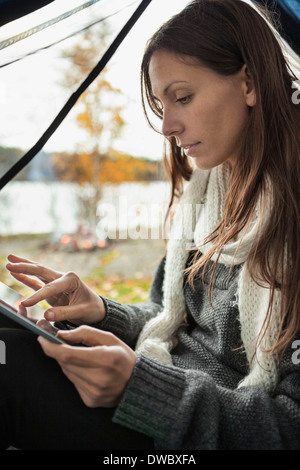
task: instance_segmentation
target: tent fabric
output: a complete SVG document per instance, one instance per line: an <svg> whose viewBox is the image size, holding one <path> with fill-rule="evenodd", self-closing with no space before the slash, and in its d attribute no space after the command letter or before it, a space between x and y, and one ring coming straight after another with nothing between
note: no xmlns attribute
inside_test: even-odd
<svg viewBox="0 0 300 470"><path fill-rule="evenodd" d="M49 139L78 100L82 94L101 72L126 36L147 7L148 7L152 0L142 0L141 2L105 53L87 77L70 97L59 113L37 142L26 154L1 177L0 182L0 190L22 170L38 153Z"/></svg>
<svg viewBox="0 0 300 470"><path fill-rule="evenodd" d="M277 0L277 7L280 17L281 25L282 23L283 34L294 52L300 57L300 0ZM296 57L296 61L298 61L299 66L299 57Z"/></svg>
<svg viewBox="0 0 300 470"><path fill-rule="evenodd" d="M274 11L278 13L282 29L282 33L284 37L294 51L300 56L300 0L277 0L269 4ZM267 3L266 0L255 0L253 1L264 6Z"/></svg>
<svg viewBox="0 0 300 470"><path fill-rule="evenodd" d="M297 19L300 20L300 5L299 0L278 0L278 3L281 8L285 10L288 14Z"/></svg>
<svg viewBox="0 0 300 470"><path fill-rule="evenodd" d="M300 0L277 0L277 8L279 12L282 25L284 31L289 41L291 46L295 51L296 53L300 55Z"/></svg>
<svg viewBox="0 0 300 470"><path fill-rule="evenodd" d="M0 42L0 49L2 49L12 45L26 38L60 22L85 9L90 7L101 0L90 0L72 9L67 11L63 11L60 15L53 18L52 17L38 25L34 25L34 26L27 30L17 34Z"/></svg>
<svg viewBox="0 0 300 470"><path fill-rule="evenodd" d="M21 0L0 0L0 26L6 24L41 8L53 2L55 0L31 0L27 1Z"/></svg>
<svg viewBox="0 0 300 470"><path fill-rule="evenodd" d="M291 46L300 55L300 0L277 0L272 2L272 8L277 9L281 20L283 31ZM21 17L26 15L54 2L54 0L0 0L0 26L2 26ZM262 4L266 4L266 0L255 0L253 1Z"/></svg>
<svg viewBox="0 0 300 470"><path fill-rule="evenodd" d="M31 14L26 15L0 27L0 68L8 66L40 51L48 49L73 37L101 22L112 18L132 9L137 4L138 0L77 0L65 2L60 2L57 0L51 2L43 8L38 10L32 11ZM126 22L126 12L123 16L123 24ZM1 2L0 4L0 19L1 17Z"/></svg>

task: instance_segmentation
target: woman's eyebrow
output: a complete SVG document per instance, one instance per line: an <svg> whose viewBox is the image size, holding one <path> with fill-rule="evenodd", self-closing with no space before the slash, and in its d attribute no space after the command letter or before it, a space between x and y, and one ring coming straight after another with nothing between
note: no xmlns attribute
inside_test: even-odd
<svg viewBox="0 0 300 470"><path fill-rule="evenodd" d="M185 83L185 84L189 82L187 81L180 80L176 80L171 82L164 88L163 92L163 96L166 96L168 92L170 87L173 85L180 83ZM154 100L160 101L160 99L153 94L152 96Z"/></svg>
<svg viewBox="0 0 300 470"><path fill-rule="evenodd" d="M176 80L171 82L165 87L163 92L164 96L166 96L168 92L170 87L175 84L180 83L189 83L186 81L180 80Z"/></svg>

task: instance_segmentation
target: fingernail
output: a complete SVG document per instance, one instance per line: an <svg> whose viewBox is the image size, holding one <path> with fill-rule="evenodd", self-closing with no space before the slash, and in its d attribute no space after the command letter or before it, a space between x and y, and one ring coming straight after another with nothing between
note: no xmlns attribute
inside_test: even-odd
<svg viewBox="0 0 300 470"><path fill-rule="evenodd" d="M53 311L49 310L45 313L46 320L47 319L49 321L53 321L54 319L54 315Z"/></svg>

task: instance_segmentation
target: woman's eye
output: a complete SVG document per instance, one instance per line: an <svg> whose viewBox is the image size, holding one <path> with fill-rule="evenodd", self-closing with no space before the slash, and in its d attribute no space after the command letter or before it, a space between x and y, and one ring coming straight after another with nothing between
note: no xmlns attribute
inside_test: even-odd
<svg viewBox="0 0 300 470"><path fill-rule="evenodd" d="M186 96L181 98L179 98L175 101L178 102L182 104L188 104L191 100L191 95Z"/></svg>
<svg viewBox="0 0 300 470"><path fill-rule="evenodd" d="M162 103L157 99L155 97L154 102L154 106L156 110L160 113L162 113L164 108L163 107Z"/></svg>

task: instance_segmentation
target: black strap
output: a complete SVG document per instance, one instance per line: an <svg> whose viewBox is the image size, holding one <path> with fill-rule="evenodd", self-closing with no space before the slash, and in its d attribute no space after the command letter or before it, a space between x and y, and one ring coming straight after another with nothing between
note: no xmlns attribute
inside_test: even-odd
<svg viewBox="0 0 300 470"><path fill-rule="evenodd" d="M0 180L0 190L24 168L36 155L43 147L55 131L59 126L75 104L81 95L97 77L106 65L126 36L152 0L142 0L142 1L131 17L124 26L98 63L79 87L71 96L58 114L45 132L31 149L16 163L8 170Z"/></svg>

